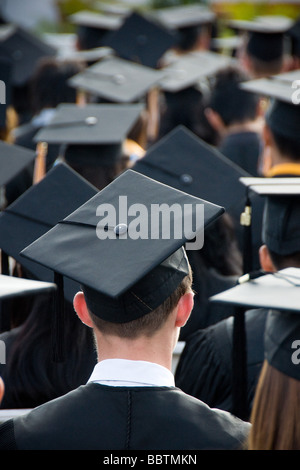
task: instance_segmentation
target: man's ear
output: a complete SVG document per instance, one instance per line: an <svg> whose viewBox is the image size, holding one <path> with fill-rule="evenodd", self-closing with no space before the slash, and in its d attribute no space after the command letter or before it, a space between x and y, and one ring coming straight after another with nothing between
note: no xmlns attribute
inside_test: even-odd
<svg viewBox="0 0 300 470"><path fill-rule="evenodd" d="M273 263L268 249L266 245L262 245L259 250L259 256L261 268L265 271L269 272L273 272L277 271L277 270Z"/></svg>
<svg viewBox="0 0 300 470"><path fill-rule="evenodd" d="M188 320L194 305L194 296L193 292L190 291L183 295L180 299L177 306L176 325L178 327L182 327L185 325Z"/></svg>
<svg viewBox="0 0 300 470"><path fill-rule="evenodd" d="M73 305L76 312L80 320L86 325L93 328L93 324L88 310L83 292L78 292L75 296L73 300Z"/></svg>

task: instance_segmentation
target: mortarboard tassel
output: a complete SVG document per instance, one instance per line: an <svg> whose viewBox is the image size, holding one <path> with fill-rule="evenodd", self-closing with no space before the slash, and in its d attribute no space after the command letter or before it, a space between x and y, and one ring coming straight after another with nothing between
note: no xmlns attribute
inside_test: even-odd
<svg viewBox="0 0 300 470"><path fill-rule="evenodd" d="M249 417L248 412L249 412L247 402L247 351L246 342L245 319L245 310L239 307L235 309L234 315L233 332L232 357L232 413L241 419L248 420Z"/></svg>
<svg viewBox="0 0 300 470"><path fill-rule="evenodd" d="M243 234L243 272L248 273L252 271L252 227L251 223L252 213L252 209L250 199L248 193L247 194L246 202L244 211L241 215L240 220L240 224L244 227Z"/></svg>
<svg viewBox="0 0 300 470"><path fill-rule="evenodd" d="M54 307L52 327L52 345L53 361L57 363L64 361L64 301L64 295L63 276L55 272L54 275L54 281L57 286L57 290L54 294Z"/></svg>

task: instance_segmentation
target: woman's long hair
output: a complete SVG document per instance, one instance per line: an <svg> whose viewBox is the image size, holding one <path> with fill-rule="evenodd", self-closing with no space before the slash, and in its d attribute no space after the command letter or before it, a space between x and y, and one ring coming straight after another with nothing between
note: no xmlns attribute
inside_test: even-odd
<svg viewBox="0 0 300 470"><path fill-rule="evenodd" d="M252 426L249 437L247 449L251 450L300 450L300 422L299 418L300 402L300 382L282 373L264 361L256 391L250 419Z"/></svg>

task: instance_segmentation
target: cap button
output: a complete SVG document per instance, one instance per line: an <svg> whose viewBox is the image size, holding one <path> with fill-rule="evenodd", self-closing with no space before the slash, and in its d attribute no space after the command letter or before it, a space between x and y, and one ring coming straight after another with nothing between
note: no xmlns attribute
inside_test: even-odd
<svg viewBox="0 0 300 470"><path fill-rule="evenodd" d="M183 184L188 185L190 185L192 183L193 179L191 175L187 174L183 174L180 176L180 180Z"/></svg>
<svg viewBox="0 0 300 470"><path fill-rule="evenodd" d="M120 235L121 235L127 232L128 228L126 224L120 223L122 224L118 224L114 229L114 233L119 236Z"/></svg>
<svg viewBox="0 0 300 470"><path fill-rule="evenodd" d="M85 121L88 126L92 126L97 124L98 121L96 117L92 116L88 117L85 120Z"/></svg>
<svg viewBox="0 0 300 470"><path fill-rule="evenodd" d="M113 81L118 85L122 85L126 80L124 75L122 74L114 74L113 77Z"/></svg>

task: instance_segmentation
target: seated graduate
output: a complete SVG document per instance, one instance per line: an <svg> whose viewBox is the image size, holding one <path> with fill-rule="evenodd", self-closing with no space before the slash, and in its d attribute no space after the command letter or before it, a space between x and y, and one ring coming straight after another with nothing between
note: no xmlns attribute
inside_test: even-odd
<svg viewBox="0 0 300 470"><path fill-rule="evenodd" d="M211 406L234 412L234 405L232 396L233 380L233 368L232 363L234 318L230 317L206 329L197 331L189 337L180 359L175 375L175 382L182 390L206 402ZM274 272L289 267L300 267L300 214L299 195L287 196L278 181L277 186L277 195L267 197L265 204L262 239L263 243L259 252L261 269L266 272ZM263 339L268 309L257 308L246 311L245 318L245 327L247 342L247 415L250 416L253 400L258 378L264 359ZM274 288L274 297L277 292Z"/></svg>
<svg viewBox="0 0 300 470"><path fill-rule="evenodd" d="M137 220L128 218L124 224L124 212L120 208L118 221L113 209L118 208L120 195L127 196L129 210L141 204L149 217L152 204L176 201L181 207L188 204L194 216L198 202L205 205L204 221L197 223L196 234L224 211L221 207L190 196L128 169L109 185L54 228L23 251L24 256L57 271L58 293L63 289L59 280L62 275L71 276L82 284L82 292L77 293L74 299L74 307L80 319L93 329L98 355L98 362L87 384L20 417L5 422L0 428L0 447L8 449L168 449L237 449L242 446L249 431L249 424L238 419L223 411L210 409L206 404L185 394L174 386L174 380L171 372L172 352L178 338L180 328L188 320L193 304L190 267L182 244L188 241L187 237L163 239L161 228L156 223L153 229L158 231L159 238L150 239L149 226L140 228L147 230L148 238L137 238ZM111 212L98 221L102 209L107 209L111 205ZM175 223L182 224L182 213L177 212ZM63 346L60 342L57 346L58 360L61 356ZM61 313L58 309L58 321Z"/></svg>
<svg viewBox="0 0 300 470"><path fill-rule="evenodd" d="M263 150L262 131L262 125L260 113L260 102L259 97L240 88L239 83L249 79L249 75L235 65L221 69L216 75L205 112L207 119L218 134L217 145L222 154L238 165L253 176L259 176L259 159Z"/></svg>

